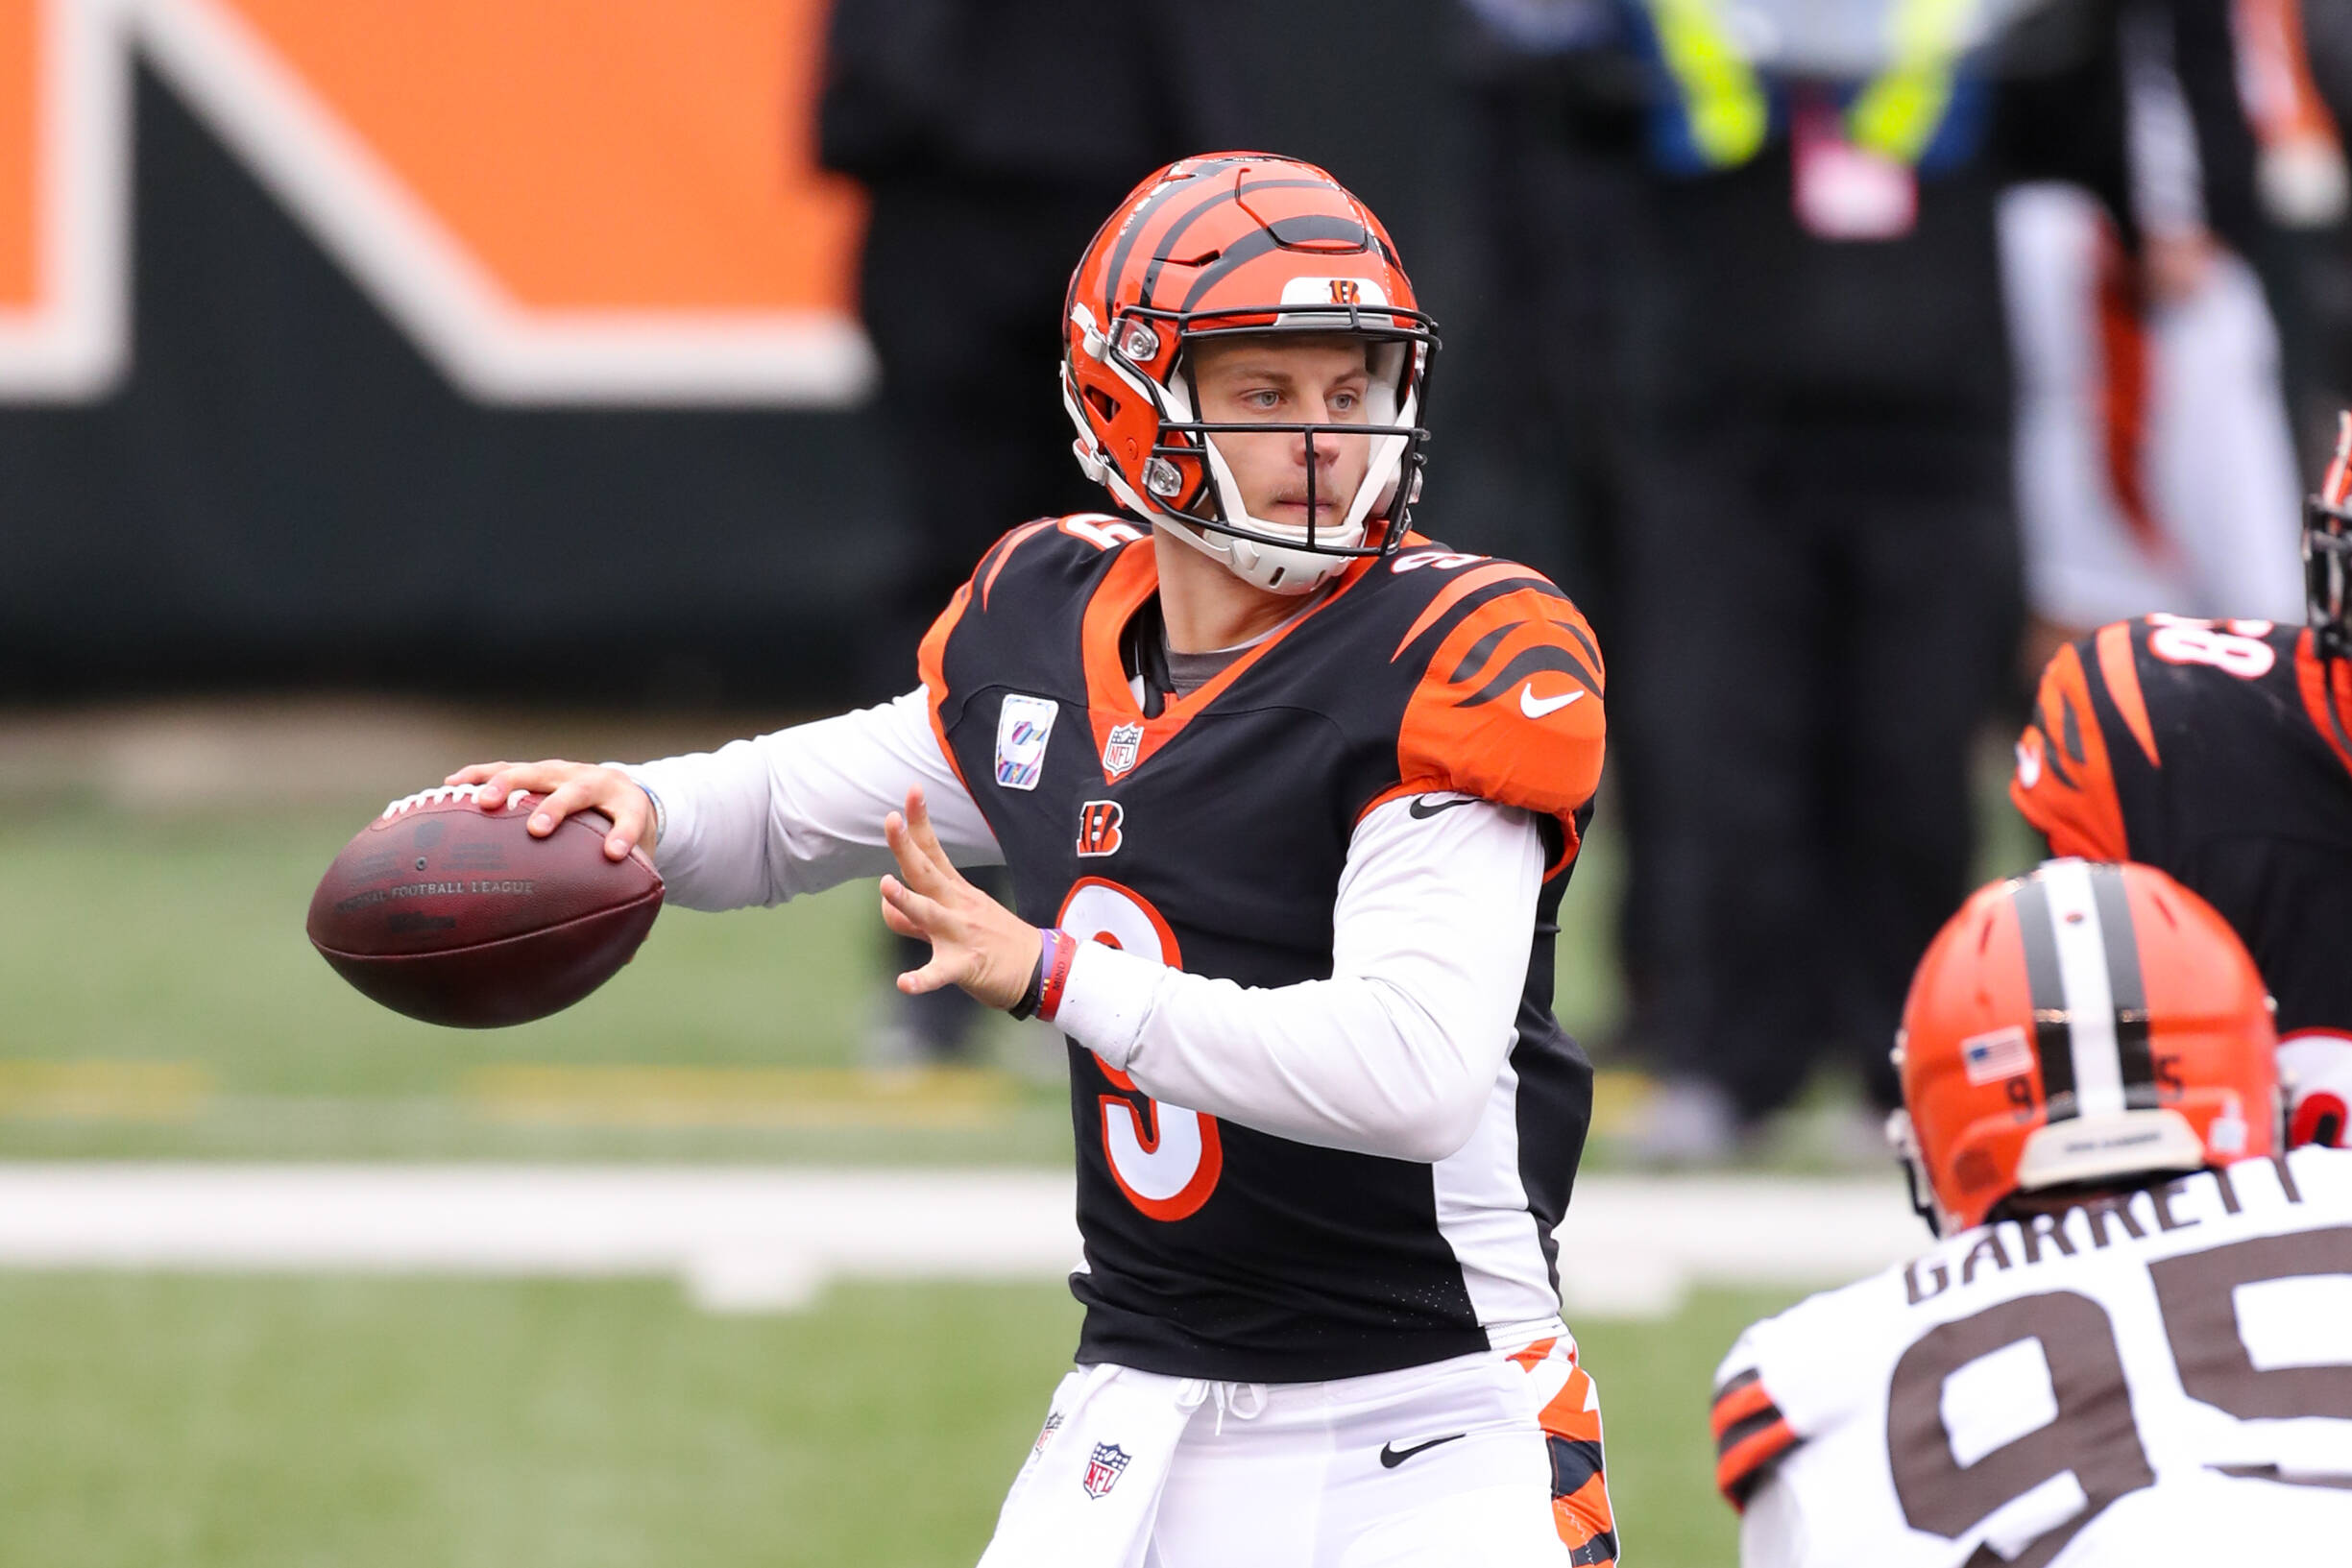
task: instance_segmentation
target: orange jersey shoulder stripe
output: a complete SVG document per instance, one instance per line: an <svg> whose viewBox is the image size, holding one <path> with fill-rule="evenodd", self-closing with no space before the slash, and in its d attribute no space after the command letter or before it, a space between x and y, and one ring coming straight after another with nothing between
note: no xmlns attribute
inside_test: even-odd
<svg viewBox="0 0 2352 1568"><path fill-rule="evenodd" d="M1602 673L1588 630L1574 608L1539 577L1540 591L1503 592L1469 611L1443 636L1408 701L1398 735L1398 786L1384 799L1407 792L1454 791L1555 817L1567 833L1563 864L1576 850L1575 816L1591 799L1601 774L1606 734Z"/></svg>
<svg viewBox="0 0 2352 1568"><path fill-rule="evenodd" d="M1718 1456L1715 1475L1717 1487L1735 1508L1743 1509L1748 1497L1770 1466L1801 1440L1771 1398L1756 1370L1750 1369L1732 1378L1716 1393L1710 1411L1710 1424Z"/></svg>
<svg viewBox="0 0 2352 1568"><path fill-rule="evenodd" d="M1735 1508L1744 1511L1745 1503L1767 1474L1770 1466L1797 1445L1800 1439L1785 1419L1776 1413L1773 1418L1720 1453L1714 1476L1718 1489Z"/></svg>
<svg viewBox="0 0 2352 1568"><path fill-rule="evenodd" d="M970 788L945 731L943 708L949 694L944 670L945 647L971 599L972 586L968 583L958 588L947 607L922 639L918 651L918 670L927 694L927 707L934 734L946 760L969 794Z"/></svg>
<svg viewBox="0 0 2352 1568"><path fill-rule="evenodd" d="M993 552L994 557L981 585L981 608L985 612L995 583L1015 550L1031 537L1054 526L1058 519L1049 518L1035 520L1012 530L1000 541Z"/></svg>
<svg viewBox="0 0 2352 1568"><path fill-rule="evenodd" d="M2061 647L2043 673L2033 718L2019 738L2009 793L2020 813L2048 838L2052 854L2102 860L2128 859L2125 832L2103 733L2098 723L2078 644Z"/></svg>
<svg viewBox="0 0 2352 1568"><path fill-rule="evenodd" d="M1391 663L1402 657L1408 647L1456 605L1474 592L1491 585L1515 579L1525 579L1539 583L1547 582L1541 574L1529 567L1512 562L1498 561L1464 571L1436 595L1402 638L1391 659Z"/></svg>
<svg viewBox="0 0 2352 1568"><path fill-rule="evenodd" d="M1710 1430L1718 1443L1731 1427L1762 1411L1777 1410L1758 1376L1753 1371L1734 1379L1715 1397L1710 1412Z"/></svg>

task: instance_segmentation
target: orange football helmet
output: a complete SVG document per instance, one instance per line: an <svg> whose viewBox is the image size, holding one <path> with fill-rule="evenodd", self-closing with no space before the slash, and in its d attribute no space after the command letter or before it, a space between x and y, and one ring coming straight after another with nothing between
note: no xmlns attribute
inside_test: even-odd
<svg viewBox="0 0 2352 1568"><path fill-rule="evenodd" d="M2153 867L2064 859L1977 891L1931 942L1913 977L1895 1053L1906 1108L1890 1117L1889 1133L1911 1176L1914 1203L1938 1236L1981 1223L2000 1199L2019 1192L2171 1170L2192 1170L2279 1150L2281 1107L2270 1001L2255 965L2229 925L2205 902Z"/></svg>
<svg viewBox="0 0 2352 1568"><path fill-rule="evenodd" d="M1134 513L1162 523L1256 586L1286 593L1305 593L1359 556L1385 554L1401 543L1421 472L1426 377L1438 339L1379 220L1321 168L1272 155L1228 153L1178 160L1145 181L1100 229L1072 277L1066 302L1062 389L1081 469ZM1202 422L1188 350L1207 337L1291 332L1351 335L1368 340L1370 422L1231 424ZM1369 470L1336 524L1318 528L1311 462L1306 524L1274 523L1249 515L1213 436L1240 432L1297 432L1305 442L1349 436L1372 441Z"/></svg>

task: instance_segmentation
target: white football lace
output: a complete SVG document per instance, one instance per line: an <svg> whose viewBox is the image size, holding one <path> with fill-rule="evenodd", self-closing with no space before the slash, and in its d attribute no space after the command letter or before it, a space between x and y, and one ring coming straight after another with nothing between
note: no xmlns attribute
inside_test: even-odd
<svg viewBox="0 0 2352 1568"><path fill-rule="evenodd" d="M450 804L458 801L479 799L484 786L476 784L440 785L390 802L380 815L379 820L389 820L410 809L431 805ZM513 791L505 803L510 809L519 802L523 791Z"/></svg>

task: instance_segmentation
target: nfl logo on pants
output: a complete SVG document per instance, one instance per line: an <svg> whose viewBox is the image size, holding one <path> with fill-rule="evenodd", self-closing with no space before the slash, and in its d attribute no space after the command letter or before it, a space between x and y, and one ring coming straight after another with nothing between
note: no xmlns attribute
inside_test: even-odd
<svg viewBox="0 0 2352 1568"><path fill-rule="evenodd" d="M1108 1493L1132 1458L1117 1444L1099 1443L1094 1446L1087 1465L1082 1484L1089 1496L1098 1499Z"/></svg>

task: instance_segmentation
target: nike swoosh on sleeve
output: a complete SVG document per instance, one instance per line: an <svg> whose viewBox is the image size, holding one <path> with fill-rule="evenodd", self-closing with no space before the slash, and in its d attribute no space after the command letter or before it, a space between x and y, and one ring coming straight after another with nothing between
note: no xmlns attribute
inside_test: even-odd
<svg viewBox="0 0 2352 1568"><path fill-rule="evenodd" d="M1415 819L1425 819L1448 809L1472 804L1476 797L1465 795L1442 801L1435 805L1428 804L1431 799L1430 795L1420 795L1413 798L1408 807L1409 815Z"/></svg>
<svg viewBox="0 0 2352 1568"><path fill-rule="evenodd" d="M1531 719L1539 719L1563 709L1580 699L1585 693L1582 688L1573 688L1564 694L1554 698L1539 698L1534 695L1532 681L1522 687L1518 705L1523 715Z"/></svg>

